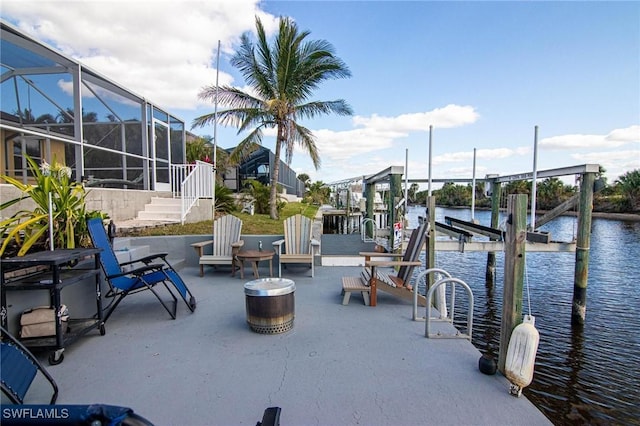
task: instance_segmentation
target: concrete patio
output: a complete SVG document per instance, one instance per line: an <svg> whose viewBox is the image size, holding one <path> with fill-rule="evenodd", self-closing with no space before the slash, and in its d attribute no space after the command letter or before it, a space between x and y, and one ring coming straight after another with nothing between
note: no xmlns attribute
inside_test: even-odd
<svg viewBox="0 0 640 426"><path fill-rule="evenodd" d="M255 425L267 406L282 407L281 425L548 425L550 421L525 398L509 396L507 380L500 375L486 376L478 371L479 352L468 341L459 339L428 339L424 337L424 323L411 321L411 304L380 292L376 308L364 306L360 294L353 294L349 306L341 305L341 277L358 273L358 267L316 267L316 278L311 278L309 269L290 267L282 275L295 281L296 316L293 329L285 334L263 335L251 331L246 323L244 283L253 278L231 278L228 269L207 269L204 277L199 277L198 267L188 266L179 272L198 299L197 310L192 314L180 299L177 320L172 320L149 291L127 297L106 324L106 336L93 331L66 349L64 363L47 367L60 386L59 404L84 404L101 403L128 407L157 425Z"/></svg>

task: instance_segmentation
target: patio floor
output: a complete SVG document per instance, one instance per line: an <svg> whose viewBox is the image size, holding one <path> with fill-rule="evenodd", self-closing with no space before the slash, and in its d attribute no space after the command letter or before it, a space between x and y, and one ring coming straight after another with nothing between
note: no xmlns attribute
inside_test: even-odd
<svg viewBox="0 0 640 426"><path fill-rule="evenodd" d="M524 397L509 396L507 380L500 375L486 376L478 371L479 352L468 341L460 339L428 339L424 337L424 323L411 321L411 304L379 291L377 308L364 307L360 294L353 294L349 306L341 305L341 276L358 274L358 267L316 267L316 278L311 278L309 268L289 267L282 275L295 281L295 322L292 331L276 335L262 335L251 331L246 323L244 283L252 279L248 267L245 280L229 277L229 269L207 269L201 279L197 267L186 267L179 272L197 298L197 309L192 315L180 299L177 319L173 321L149 291L127 297L106 324L106 336L92 332L66 349L64 363L47 367L60 386L59 404L84 404L101 403L128 407L157 425L255 425L267 406L282 407L281 425L406 425L430 424L449 425L548 425L550 421Z"/></svg>

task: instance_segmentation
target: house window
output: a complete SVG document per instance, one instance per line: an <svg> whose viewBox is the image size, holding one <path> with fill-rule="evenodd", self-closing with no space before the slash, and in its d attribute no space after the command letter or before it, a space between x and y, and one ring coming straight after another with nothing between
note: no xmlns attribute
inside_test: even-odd
<svg viewBox="0 0 640 426"><path fill-rule="evenodd" d="M12 153L12 159L9 163L13 165L13 175L16 177L30 177L34 175L30 170L25 154L35 161L38 166L41 162L43 157L41 146L42 146L40 139L18 137L6 142L6 153Z"/></svg>

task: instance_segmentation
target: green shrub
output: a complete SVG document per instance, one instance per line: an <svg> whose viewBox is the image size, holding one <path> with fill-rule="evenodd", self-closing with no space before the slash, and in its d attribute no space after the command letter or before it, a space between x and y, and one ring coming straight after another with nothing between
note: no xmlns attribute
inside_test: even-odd
<svg viewBox="0 0 640 426"><path fill-rule="evenodd" d="M0 250L0 256L17 254L21 256L32 250L48 249L50 245L49 220L50 201L52 208L53 248L74 248L78 246L90 246L90 240L86 226L86 220L93 217L108 218L106 214L96 211L86 211L85 204L86 193L84 187L79 183L71 180L71 169L54 162L51 166L44 161L40 167L27 155L30 170L37 185L24 184L11 176L0 176L1 179L23 192L21 196L0 205L0 211L12 206L25 199L31 199L37 206L32 210L20 210L11 217L0 222L0 233L4 238Z"/></svg>

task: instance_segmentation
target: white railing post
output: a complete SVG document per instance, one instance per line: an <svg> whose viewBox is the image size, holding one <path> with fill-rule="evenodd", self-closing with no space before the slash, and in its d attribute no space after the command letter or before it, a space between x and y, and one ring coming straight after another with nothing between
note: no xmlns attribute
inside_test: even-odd
<svg viewBox="0 0 640 426"><path fill-rule="evenodd" d="M195 164L177 165L172 165L172 177L173 179L172 188L175 188L174 197L180 196L181 200L181 223L184 223L186 216L192 207L197 203L200 198L212 198L212 187L213 165L197 160Z"/></svg>

